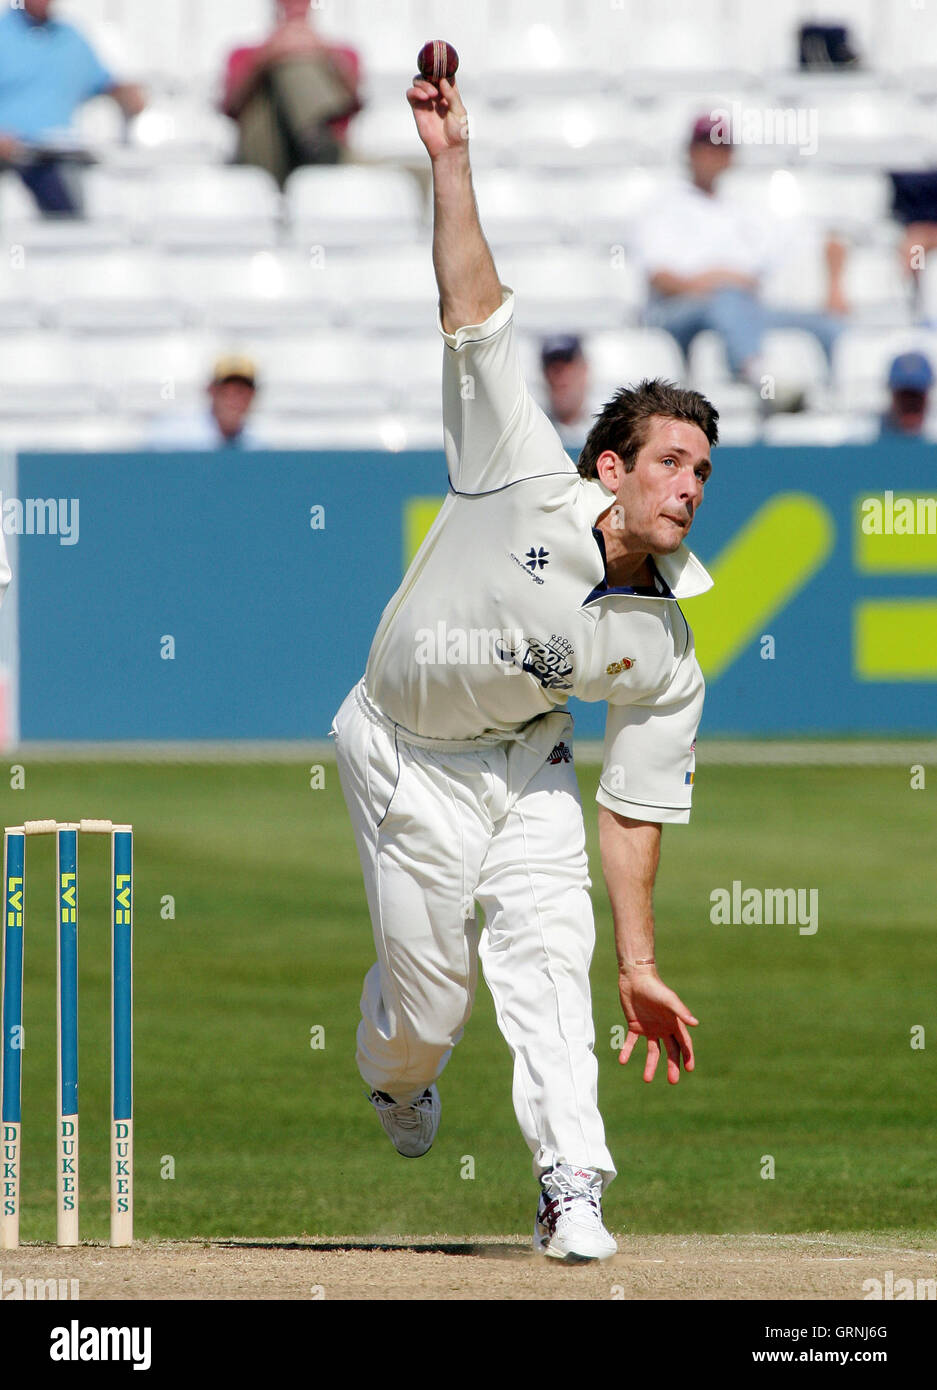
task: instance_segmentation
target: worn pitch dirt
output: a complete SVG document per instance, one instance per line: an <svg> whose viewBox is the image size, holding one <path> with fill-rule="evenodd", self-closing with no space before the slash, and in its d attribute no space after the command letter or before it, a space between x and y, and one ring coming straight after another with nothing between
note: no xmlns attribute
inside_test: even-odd
<svg viewBox="0 0 937 1390"><path fill-rule="evenodd" d="M915 1281L937 1279L937 1252L932 1244L891 1244L872 1234L855 1237L807 1233L790 1235L619 1236L619 1254L603 1264L572 1267L532 1255L528 1238L395 1237L385 1240L356 1238L139 1242L128 1251L87 1244L73 1250L38 1244L0 1253L0 1290L4 1299L35 1296L20 1280L78 1280L77 1293L82 1300L601 1300L706 1300L798 1299L864 1300L863 1281L910 1278Z"/></svg>

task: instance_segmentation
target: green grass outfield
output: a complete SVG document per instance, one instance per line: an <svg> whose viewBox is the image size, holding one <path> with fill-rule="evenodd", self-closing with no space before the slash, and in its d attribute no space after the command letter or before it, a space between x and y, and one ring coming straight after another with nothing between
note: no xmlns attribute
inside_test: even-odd
<svg viewBox="0 0 937 1390"><path fill-rule="evenodd" d="M693 823L666 831L657 895L658 957L663 974L700 1018L697 1072L675 1086L642 1083L640 1065L619 1066L609 1036L620 1020L610 922L595 844L595 767L579 768L592 851L598 931L593 980L601 1104L620 1175L605 1199L608 1224L618 1232L922 1231L937 1226L937 866L933 786L912 792L907 767L704 767L698 777ZM356 856L334 765L326 765L324 790L311 790L308 763L215 765L28 762L25 790L2 792L4 824L48 816L132 819L136 833L136 1233L141 1237L514 1233L530 1227L537 1193L510 1103L510 1061L483 984L469 1028L443 1079L443 1122L434 1150L418 1163L395 1156L365 1098L353 1060L360 985L373 953ZM28 841L22 1239L54 1237L54 1021L53 842ZM107 1019L105 843L88 836L80 844L82 1236L103 1239L107 1232ZM736 879L746 887L817 887L820 930L808 937L792 926L712 926L709 893ZM910 1047L913 1026L925 1027L925 1049ZM774 1180L761 1178L763 1155L774 1158ZM324 1027L324 1049L309 1046L314 1026ZM174 898L175 918L160 916L165 897Z"/></svg>

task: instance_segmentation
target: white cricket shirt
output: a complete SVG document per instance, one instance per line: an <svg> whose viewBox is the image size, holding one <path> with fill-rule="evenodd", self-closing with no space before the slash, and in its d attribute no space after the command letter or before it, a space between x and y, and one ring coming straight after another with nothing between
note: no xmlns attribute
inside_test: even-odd
<svg viewBox="0 0 937 1390"><path fill-rule="evenodd" d="M406 733L437 740L488 740L528 736L530 720L564 705L569 696L609 703L604 758L597 800L624 815L663 823L689 820L696 734L705 690L690 631L676 600L710 589L713 580L686 547L655 559L657 593L607 588L603 544L594 523L616 500L600 481L583 479L524 382L513 334L513 291L502 286L502 304L484 323L444 334L443 417L450 490L436 520L382 616L367 663L364 683L370 699Z"/></svg>

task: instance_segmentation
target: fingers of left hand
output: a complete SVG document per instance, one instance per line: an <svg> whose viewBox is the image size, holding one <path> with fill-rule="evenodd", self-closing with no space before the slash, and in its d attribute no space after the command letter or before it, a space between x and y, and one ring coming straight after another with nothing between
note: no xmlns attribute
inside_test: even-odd
<svg viewBox="0 0 937 1390"><path fill-rule="evenodd" d="M647 1058L643 1076L643 1080L648 1083L652 1081L655 1074L657 1065L660 1055L660 1044L658 1039L649 1037L647 1043Z"/></svg>

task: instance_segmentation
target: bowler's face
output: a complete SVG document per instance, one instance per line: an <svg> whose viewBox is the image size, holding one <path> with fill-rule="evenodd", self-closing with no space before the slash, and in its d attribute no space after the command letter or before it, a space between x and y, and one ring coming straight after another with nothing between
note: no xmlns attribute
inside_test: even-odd
<svg viewBox="0 0 937 1390"><path fill-rule="evenodd" d="M696 424L654 416L649 423L646 442L638 452L633 470L621 477L617 500L622 508L623 528L632 546L654 553L667 554L676 550L688 534L703 497L704 486L712 471L709 443L702 429Z"/></svg>

